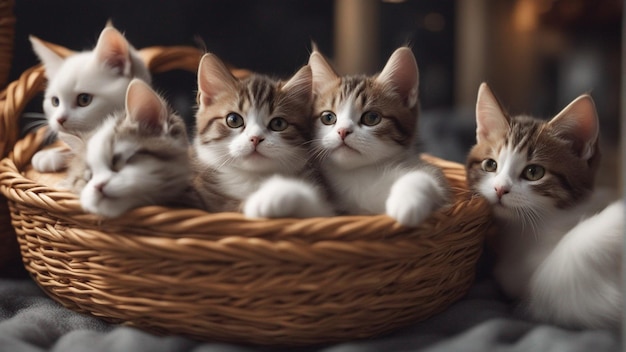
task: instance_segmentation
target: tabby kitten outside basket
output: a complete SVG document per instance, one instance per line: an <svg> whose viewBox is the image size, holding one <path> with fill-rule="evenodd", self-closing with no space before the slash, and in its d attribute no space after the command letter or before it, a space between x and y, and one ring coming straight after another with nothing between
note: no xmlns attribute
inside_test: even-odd
<svg viewBox="0 0 626 352"><path fill-rule="evenodd" d="M342 214L387 214L404 226L417 226L432 213L450 202L450 189L440 169L421 160L417 151L418 87L418 67L410 48L402 47L393 52L380 74L372 76L339 76L323 56L314 49L309 60L313 75L313 89L316 96L313 114L314 125L313 144L314 155L320 163L323 176L327 179L333 198Z"/></svg>
<svg viewBox="0 0 626 352"><path fill-rule="evenodd" d="M125 108L107 117L97 129L82 137L70 136L68 140L76 154L69 167L66 185L80 196L80 202L84 210L107 217L116 217L133 208L146 205L193 205L195 201L191 191L191 171L189 151L189 143L184 120L170 109L165 100L161 97L146 83L139 79L134 79L128 86L125 98Z"/></svg>
<svg viewBox="0 0 626 352"><path fill-rule="evenodd" d="M332 216L334 212L328 200L316 166L310 159L310 142L312 131L311 111L312 97L312 78L309 66L304 66L286 82L273 79L264 75L254 74L240 80L234 77L219 58L212 54L205 54L201 60L198 71L198 108L196 116L196 135L193 143L195 156L194 166L196 174L194 185L203 200L204 208L210 211L241 211L248 217L259 218Z"/></svg>
<svg viewBox="0 0 626 352"><path fill-rule="evenodd" d="M603 193L594 190L594 180L600 160L599 139L599 124L593 100L589 95L581 95L550 120L546 121L527 116L510 116L505 113L487 85L483 83L479 89L476 108L477 142L470 152L467 161L468 185L491 203L499 231L493 239L496 261L494 276L505 293L521 302L522 311L533 319L576 328L604 328L617 329L620 325L623 311L622 258L624 223L624 205L622 201L608 202Z"/></svg>
<svg viewBox="0 0 626 352"><path fill-rule="evenodd" d="M124 98L127 86L133 78L139 78L147 82L151 81L150 73L134 49L121 33L109 23L100 34L96 46L91 50L77 53L73 52L66 57L51 45L33 36L30 37L33 49L43 64L47 81L43 107L50 130L58 135L60 141L65 141L67 135L88 132L99 126L105 116L124 107ZM33 156L32 165L39 172L60 171L66 167L73 152L64 147L56 147L39 151Z"/></svg>

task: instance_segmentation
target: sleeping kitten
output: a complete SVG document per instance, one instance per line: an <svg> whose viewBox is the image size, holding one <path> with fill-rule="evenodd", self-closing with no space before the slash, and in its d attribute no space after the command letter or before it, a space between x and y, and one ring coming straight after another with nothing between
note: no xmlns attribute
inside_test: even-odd
<svg viewBox="0 0 626 352"><path fill-rule="evenodd" d="M589 95L581 95L548 122L527 116L509 117L501 108L488 86L483 83L479 89L476 109L477 143L470 151L467 164L469 186L491 202L499 228L494 244L497 258L494 275L506 294L523 302L523 307L532 318L565 326L588 328L617 328L622 318L623 293L621 275L622 239L624 228L624 206L622 201L615 202L603 209L607 202L603 195L593 190L594 179L600 160L598 137L599 126L594 103Z"/></svg>
<svg viewBox="0 0 626 352"><path fill-rule="evenodd" d="M35 52L43 64L48 81L43 104L43 108L51 131L58 134L59 139L63 141L66 135L88 132L96 128L107 115L118 109L123 108L126 89L131 79L137 77L147 82L151 80L149 71L136 52L120 32L110 25L106 25L100 35L94 50L71 54L65 57L49 44L31 35L30 40ZM58 171L65 168L72 153L63 147L41 150L33 156L32 164L37 171L44 172Z"/></svg>
<svg viewBox="0 0 626 352"><path fill-rule="evenodd" d="M198 74L198 110L196 116L197 135L194 144L198 176L195 181L196 188L203 197L206 210L214 211L242 211L247 217L308 217L333 215L333 211L328 203L315 167L309 160L308 142L311 134L311 72L309 66L305 66L286 82L277 81L262 75L254 74L242 80L236 79L218 57L206 53L200 63Z"/></svg>
<svg viewBox="0 0 626 352"><path fill-rule="evenodd" d="M433 212L450 201L450 190L441 171L434 166L421 161L415 147L417 135L418 99L418 68L410 48L403 47L395 51L380 74L372 77L360 76L338 76L323 56L314 50L308 62L313 72L313 87L316 98L314 106L315 133L314 138L314 149L321 162L321 169L329 184L340 210L349 214L387 214L404 226L416 226Z"/></svg>
<svg viewBox="0 0 626 352"><path fill-rule="evenodd" d="M77 136L71 136L69 142L74 150L80 151L70 165L66 185L75 192L80 194L80 201L84 210L107 217L116 217L133 208L145 205L158 204L180 204L190 186L191 174L189 152L189 144L184 121L168 107L167 103L142 80L135 79L129 84L126 95L125 110L121 110L107 117L100 127L85 137L85 143Z"/></svg>

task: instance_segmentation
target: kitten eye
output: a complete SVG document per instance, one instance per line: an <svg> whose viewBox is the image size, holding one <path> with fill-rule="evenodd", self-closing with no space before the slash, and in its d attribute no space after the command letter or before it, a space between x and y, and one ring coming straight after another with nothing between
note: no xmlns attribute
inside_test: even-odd
<svg viewBox="0 0 626 352"><path fill-rule="evenodd" d="M382 117L376 112L371 111L367 111L362 115L361 119L361 123L367 126L374 126L380 123L382 119Z"/></svg>
<svg viewBox="0 0 626 352"><path fill-rule="evenodd" d="M115 172L119 172L122 169L123 165L122 155L118 153L116 154L114 154L111 161L111 170Z"/></svg>
<svg viewBox="0 0 626 352"><path fill-rule="evenodd" d="M271 130L276 131L281 131L285 130L288 126L288 123L284 118L280 117L276 117L271 120L268 125Z"/></svg>
<svg viewBox="0 0 626 352"><path fill-rule="evenodd" d="M81 107L84 107L90 104L92 100L93 96L90 94L86 93L82 93L77 96L77 105Z"/></svg>
<svg viewBox="0 0 626 352"><path fill-rule="evenodd" d="M326 111L322 113L320 119L323 124L327 125L331 125L335 124L337 119L335 114L333 112L329 111Z"/></svg>
<svg viewBox="0 0 626 352"><path fill-rule="evenodd" d="M530 181L536 181L542 178L545 174L545 168L539 165L527 165L522 174L522 177Z"/></svg>
<svg viewBox="0 0 626 352"><path fill-rule="evenodd" d="M226 124L231 128L238 128L244 125L244 121L242 117L238 114L234 113L231 113L226 116Z"/></svg>
<svg viewBox="0 0 626 352"><path fill-rule="evenodd" d="M51 98L51 103L53 107L58 107L60 105L60 101L58 97L57 98L56 96Z"/></svg>
<svg viewBox="0 0 626 352"><path fill-rule="evenodd" d="M481 166L484 171L491 172L495 172L497 169L497 163L495 160L491 159L486 159L482 162Z"/></svg>

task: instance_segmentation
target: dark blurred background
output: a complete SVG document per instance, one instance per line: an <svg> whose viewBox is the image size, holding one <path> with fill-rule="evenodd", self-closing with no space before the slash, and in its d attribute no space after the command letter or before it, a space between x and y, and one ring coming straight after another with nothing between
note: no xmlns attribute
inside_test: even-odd
<svg viewBox="0 0 626 352"><path fill-rule="evenodd" d="M315 41L322 52L332 59L340 73L376 73L396 47L407 44L412 47L420 68L420 94L423 114L429 137L436 136L438 140L425 143L432 151L454 160L460 160L474 140L473 110L478 84L486 80L507 109L513 114L527 113L546 118L552 116L580 94L590 92L595 100L601 121L609 181L617 178L620 122L621 54L623 0L617 0L336 0L289 1L269 0L106 0L73 0L53 1L19 0L15 4L16 26L15 51L10 80L16 79L23 70L37 63L27 38L31 34L75 50L91 49L108 18L138 48L155 45L190 45L204 47L234 65L273 75L289 76L308 60L311 41ZM172 72L156 76L155 84L187 118L192 118L196 76L187 72Z"/></svg>

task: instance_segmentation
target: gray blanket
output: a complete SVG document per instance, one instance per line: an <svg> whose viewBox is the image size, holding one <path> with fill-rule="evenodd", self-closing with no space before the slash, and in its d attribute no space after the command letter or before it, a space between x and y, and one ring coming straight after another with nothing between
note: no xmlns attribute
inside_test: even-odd
<svg viewBox="0 0 626 352"><path fill-rule="evenodd" d="M326 352L423 351L435 352L452 351L532 351L597 352L620 351L620 339L618 333L599 330L577 331L525 321L499 293L490 277L484 276L477 280L468 295L440 314L385 336L367 340L353 341L333 345L296 349L303 352L322 351ZM203 352L219 352L274 351L282 349L198 341L176 336L157 336L129 327L108 324L94 317L83 315L64 308L51 299L26 275L10 278L0 278L0 352L36 352L47 351L70 352L78 351L102 352L109 351L164 352L184 351Z"/></svg>

